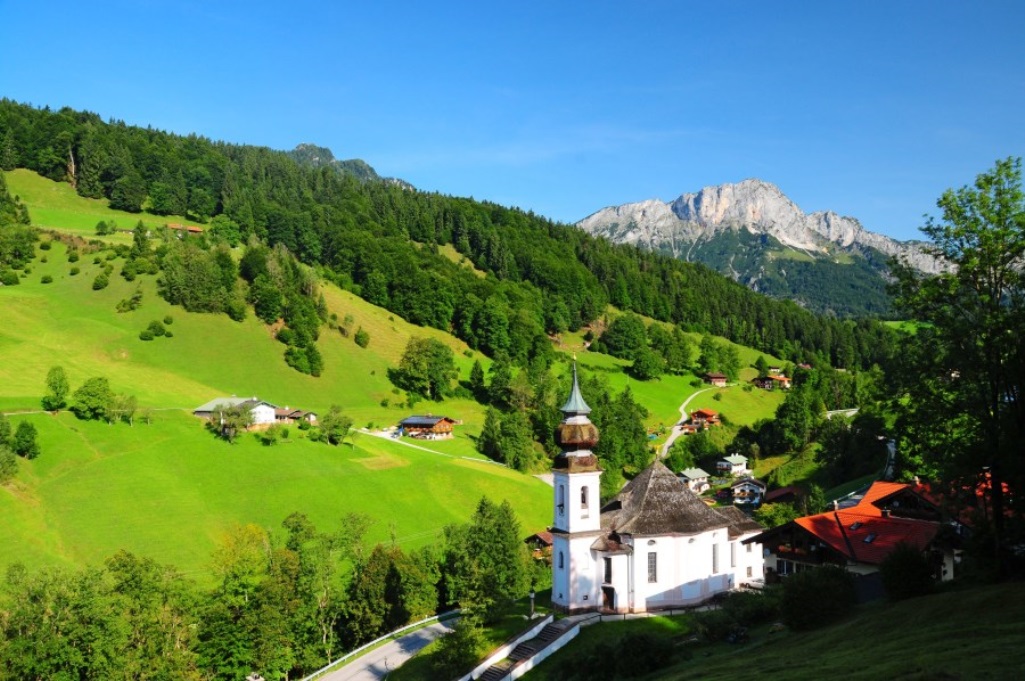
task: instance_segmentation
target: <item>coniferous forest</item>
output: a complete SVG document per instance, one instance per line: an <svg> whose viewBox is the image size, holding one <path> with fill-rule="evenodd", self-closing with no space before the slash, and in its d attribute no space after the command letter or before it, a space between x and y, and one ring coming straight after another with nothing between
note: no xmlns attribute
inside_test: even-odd
<svg viewBox="0 0 1025 681"><path fill-rule="evenodd" d="M100 119L95 113L39 108L0 100L0 169L28 168L54 180L70 182L82 197L107 198L113 208L134 212L181 215L210 224L209 231L233 245L257 237L270 248L280 245L326 277L415 323L447 330L488 354L506 353L514 364L525 364L549 348L548 335L590 324L604 315L607 304L682 326L683 330L708 332L789 360L861 368L885 361L893 341L887 329L873 320L840 320L813 314L792 303L769 300L699 265L611 244L529 212L490 203L414 190L401 182L360 178L340 164L312 166L283 151L213 141L196 135L182 136ZM489 276L480 278L437 251L447 244Z"/></svg>

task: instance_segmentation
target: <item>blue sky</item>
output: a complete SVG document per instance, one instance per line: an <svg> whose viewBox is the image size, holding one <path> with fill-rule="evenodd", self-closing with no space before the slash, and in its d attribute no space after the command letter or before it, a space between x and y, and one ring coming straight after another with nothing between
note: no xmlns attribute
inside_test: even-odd
<svg viewBox="0 0 1025 681"><path fill-rule="evenodd" d="M382 174L400 177L423 189L515 205L565 222L577 221L600 207L651 198L667 200L705 186L755 177L775 183L805 211L830 210L859 218L868 229L911 239L943 190L969 183L1001 157L1025 156L1025 2L529 2L168 2L0 2L0 96L41 106L82 108L133 124L282 149L307 141L331 148L338 158L363 158Z"/></svg>

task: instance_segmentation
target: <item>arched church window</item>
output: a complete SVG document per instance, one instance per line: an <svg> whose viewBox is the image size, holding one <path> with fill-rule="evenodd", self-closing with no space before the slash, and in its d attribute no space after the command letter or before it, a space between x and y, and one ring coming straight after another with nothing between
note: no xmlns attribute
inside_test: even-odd
<svg viewBox="0 0 1025 681"><path fill-rule="evenodd" d="M565 515L565 485L559 485L558 490L557 509L560 516Z"/></svg>
<svg viewBox="0 0 1025 681"><path fill-rule="evenodd" d="M585 486L581 488L581 508L586 509L588 508L588 495L589 487Z"/></svg>

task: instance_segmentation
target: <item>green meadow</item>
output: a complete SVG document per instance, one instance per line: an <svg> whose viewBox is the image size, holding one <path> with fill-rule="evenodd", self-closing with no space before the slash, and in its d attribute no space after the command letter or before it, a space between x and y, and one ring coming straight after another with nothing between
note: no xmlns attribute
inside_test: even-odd
<svg viewBox="0 0 1025 681"><path fill-rule="evenodd" d="M218 440L192 415L175 410L155 414L152 424L120 425L79 421L70 413L15 416L11 420L29 419L39 430L43 454L33 461L22 461L17 481L0 489L0 514L9 520L0 526L0 565L21 562L31 567L56 564L94 565L123 548L202 576L213 549L227 528L251 522L276 532L289 513L303 511L320 529L329 530L348 512L366 513L376 520L368 538L371 542L395 540L406 549L433 542L445 524L466 521L481 496L513 502L525 533L540 530L550 521L551 488L533 478L488 462L432 453L362 433L352 445L331 446L310 441L297 428L289 428L289 438L271 446L262 445L254 434L246 434L235 445Z"/></svg>
<svg viewBox="0 0 1025 681"><path fill-rule="evenodd" d="M536 479L482 460L474 448L486 408L473 400L455 398L409 406L405 395L387 379L413 335L436 338L453 349L460 379L466 381L476 359L487 368L491 361L443 331L415 326L329 283L321 285L329 311L346 332L324 325L318 343L326 367L319 379L301 374L284 364L284 349L270 328L252 316L238 323L222 315L189 313L160 299L155 277L143 275L130 283L118 275L123 261L115 258L108 287L94 291L91 284L107 262L108 254L84 245L76 262L69 262L67 248L50 233L42 234L50 249L40 249L18 286L0 287L0 359L0 411L12 413L11 420L29 419L37 426L43 455L33 461L21 461L18 476L0 491L0 566L18 561L30 566L92 564L123 547L201 575L217 539L234 524L250 522L276 529L288 514L300 510L326 530L347 512L364 512L378 519L369 539L414 545L430 542L445 524L468 519L481 495L513 501L526 535L550 522L551 489ZM429 451L363 433L341 448L312 443L295 427L279 445L264 446L251 434L232 446L213 438L189 412L210 399L227 395L257 396L274 404L324 412L337 403L360 427L375 430L391 426L412 413L444 414L460 421L452 440L413 443ZM90 238L98 221L115 219L124 230L141 220L152 228L184 219L112 212L104 202L79 198L70 187L22 170L6 174L10 189L27 203L35 226ZM47 371L56 364L65 368L73 390L90 377L106 376L115 392L136 395L140 409L153 412L152 423L132 426L82 422L65 412L55 416L39 413ZM582 371L603 374L614 392L628 388L649 411L647 427L670 426L679 419L679 405L702 386L689 374L640 383L626 375L624 361L584 350L581 333L566 334L556 348L566 356L556 371L569 371L569 353L576 351ZM716 401L709 392L699 395L691 407L710 406L740 424L771 416L782 395L731 387ZM150 322L170 316L172 336L142 342L138 335ZM119 314L115 307L139 288L144 296L140 309ZM361 327L371 336L367 349L356 345L352 336ZM752 364L759 353L739 347L743 364ZM131 235L116 234L106 240L130 241Z"/></svg>

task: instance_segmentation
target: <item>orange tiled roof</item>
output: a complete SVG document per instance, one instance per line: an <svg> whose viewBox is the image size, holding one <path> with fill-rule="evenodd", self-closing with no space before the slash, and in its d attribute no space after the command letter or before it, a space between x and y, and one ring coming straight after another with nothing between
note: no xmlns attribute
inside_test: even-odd
<svg viewBox="0 0 1025 681"><path fill-rule="evenodd" d="M872 485L858 504L852 508L836 510L796 519L795 523L837 551L858 562L873 564L878 564L901 543L908 543L923 551L940 530L940 524L932 521L895 517L885 513L873 503L912 486L904 484L877 481Z"/></svg>

